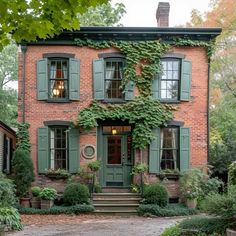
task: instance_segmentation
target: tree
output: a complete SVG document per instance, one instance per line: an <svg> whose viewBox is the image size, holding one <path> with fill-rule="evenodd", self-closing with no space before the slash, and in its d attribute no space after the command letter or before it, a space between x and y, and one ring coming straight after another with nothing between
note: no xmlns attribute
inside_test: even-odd
<svg viewBox="0 0 236 236"><path fill-rule="evenodd" d="M11 126L15 124L16 123L17 113L17 91L14 89L12 89L10 83L13 81L17 81L17 62L18 64L17 55L17 49L18 51L16 44L12 43L10 44L4 48L0 54L0 111L1 109L0 116L0 120L7 124Z"/></svg>
<svg viewBox="0 0 236 236"><path fill-rule="evenodd" d="M79 14L79 21L81 26L122 26L119 22L123 15L126 13L124 4L120 3L116 3L114 7L110 4L112 3L106 3L108 4L103 4L96 7L90 7L87 12L83 14Z"/></svg>
<svg viewBox="0 0 236 236"><path fill-rule="evenodd" d="M217 38L216 45L216 51L211 61L211 78L210 119L210 128L211 132L210 139L210 155L209 162L213 167L213 174L221 177L225 180L227 180L227 169L229 164L236 159L236 36L236 17L235 13L236 5L236 0L211 0L211 9L203 14L195 10L192 11L191 21L187 26L202 27L221 27L223 31L221 35Z"/></svg>
<svg viewBox="0 0 236 236"><path fill-rule="evenodd" d="M72 30L79 29L79 22L77 16L79 14L83 14L90 7L94 7L100 4L107 3L109 0L59 0L55 1L41 0L0 0L0 49L1 49L10 42L9 35L10 33L13 40L17 42L24 41L34 41L38 38L44 39L55 35L59 33L63 30Z"/></svg>

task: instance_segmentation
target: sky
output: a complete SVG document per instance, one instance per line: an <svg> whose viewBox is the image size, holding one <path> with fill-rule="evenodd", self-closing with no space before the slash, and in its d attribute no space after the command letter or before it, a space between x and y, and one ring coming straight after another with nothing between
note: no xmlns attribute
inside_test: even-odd
<svg viewBox="0 0 236 236"><path fill-rule="evenodd" d="M118 2L122 2L126 8L126 13L121 21L124 26L128 26L153 27L157 26L156 19L156 11L158 4L159 0L112 0L112 5ZM181 25L185 25L185 23L190 21L191 11L193 9L197 9L202 13L208 10L208 5L209 7L210 0L160 0L163 2L170 2L170 7L169 26L172 27Z"/></svg>

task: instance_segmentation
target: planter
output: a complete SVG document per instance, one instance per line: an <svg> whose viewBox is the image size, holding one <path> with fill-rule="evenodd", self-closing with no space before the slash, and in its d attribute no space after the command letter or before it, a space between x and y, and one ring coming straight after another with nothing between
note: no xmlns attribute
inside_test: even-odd
<svg viewBox="0 0 236 236"><path fill-rule="evenodd" d="M31 202L31 207L33 208L40 209L41 205L41 199L38 197L32 197Z"/></svg>
<svg viewBox="0 0 236 236"><path fill-rule="evenodd" d="M226 231L226 235L229 236L236 236L236 230L228 229Z"/></svg>
<svg viewBox="0 0 236 236"><path fill-rule="evenodd" d="M45 200L41 199L41 209L48 209L52 207L54 202L53 200Z"/></svg>
<svg viewBox="0 0 236 236"><path fill-rule="evenodd" d="M186 206L191 209L195 209L197 204L197 200L195 199L187 199L186 202Z"/></svg>
<svg viewBox="0 0 236 236"><path fill-rule="evenodd" d="M26 198L20 198L20 205L27 208L30 208L30 198L24 197Z"/></svg>
<svg viewBox="0 0 236 236"><path fill-rule="evenodd" d="M179 174L173 174L175 173L171 174L160 174L159 177L161 180L165 179L165 178L169 180L178 180L180 176Z"/></svg>

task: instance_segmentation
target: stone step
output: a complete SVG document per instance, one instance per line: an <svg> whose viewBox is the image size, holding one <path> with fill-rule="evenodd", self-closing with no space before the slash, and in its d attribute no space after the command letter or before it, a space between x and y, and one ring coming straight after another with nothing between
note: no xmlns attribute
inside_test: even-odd
<svg viewBox="0 0 236 236"><path fill-rule="evenodd" d="M139 204L139 203L141 199L142 198L107 198L103 199L105 198L94 197L93 200L93 204L118 204L116 203L123 204Z"/></svg>
<svg viewBox="0 0 236 236"><path fill-rule="evenodd" d="M122 188L124 187L120 188L116 187L117 188L107 187L103 187L102 190L103 193L131 193L130 189L128 188Z"/></svg>
<svg viewBox="0 0 236 236"><path fill-rule="evenodd" d="M95 210L99 210L104 211L108 210L119 211L134 210L134 211L138 209L139 204L93 204L95 208Z"/></svg>
<svg viewBox="0 0 236 236"><path fill-rule="evenodd" d="M137 215L137 211L135 210L94 210L96 211L92 213L98 215L115 215L122 216Z"/></svg>
<svg viewBox="0 0 236 236"><path fill-rule="evenodd" d="M140 198L140 195L135 193L94 193L93 195L93 199L105 199L109 198L109 199L113 198L114 199L118 199L116 200L123 198L123 199L126 198L126 199L131 198Z"/></svg>

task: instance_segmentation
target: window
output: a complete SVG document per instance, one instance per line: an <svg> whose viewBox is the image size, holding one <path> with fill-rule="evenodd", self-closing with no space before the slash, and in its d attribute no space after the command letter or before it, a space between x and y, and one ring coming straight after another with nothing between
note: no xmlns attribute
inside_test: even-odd
<svg viewBox="0 0 236 236"><path fill-rule="evenodd" d="M160 142L161 140L160 149L160 162L161 168L162 170L167 169L176 169L177 167L178 147L178 129L176 128L162 128L161 131L161 135Z"/></svg>
<svg viewBox="0 0 236 236"><path fill-rule="evenodd" d="M170 60L164 60L161 62L162 68L162 72L160 80L160 89L161 91L160 98L164 100L178 100L179 98L179 89L180 69L180 61L177 59L174 59Z"/></svg>
<svg viewBox="0 0 236 236"><path fill-rule="evenodd" d="M50 87L49 96L50 98L59 99L68 99L68 60L64 59L50 59L49 62L49 89Z"/></svg>
<svg viewBox="0 0 236 236"><path fill-rule="evenodd" d="M54 54L53 53L54 57L49 57L50 53L47 58L43 58L37 61L37 100L45 100L51 102L67 102L70 100L79 100L80 90L80 60L73 58L68 58L63 54L66 57L60 57L59 58L60 54Z"/></svg>
<svg viewBox="0 0 236 236"><path fill-rule="evenodd" d="M105 100L109 102L118 102L126 100L126 101L134 99L134 85L133 81L129 81L125 86L124 90L121 89L122 80L124 71L125 61L123 58L115 57L110 57L105 59L104 58L94 59L93 62L93 95L94 99L99 100Z"/></svg>
<svg viewBox="0 0 236 236"><path fill-rule="evenodd" d="M121 86L123 74L123 70L124 64L123 66L123 61L119 59L108 59L110 60L105 60L105 98L108 99L123 99L123 93L121 89Z"/></svg>
<svg viewBox="0 0 236 236"><path fill-rule="evenodd" d="M173 126L162 128L157 128L153 129L153 134L155 138L153 140L150 145L149 150L149 172L158 174L161 170L168 169L178 169L182 171L189 169L190 155L190 128L185 127Z"/></svg>
<svg viewBox="0 0 236 236"><path fill-rule="evenodd" d="M80 159L79 150L79 130L75 128L70 127L66 125L59 125L59 121L55 125L50 124L50 126L45 126L38 128L37 136L38 162L37 161L38 167L38 173L41 174L47 173L48 169L65 169L72 173L77 173L79 166ZM67 122L61 121L60 123L69 123ZM44 123L52 123L51 121Z"/></svg>
<svg viewBox="0 0 236 236"><path fill-rule="evenodd" d="M68 151L67 132L67 127L51 127L50 130L50 169L68 169L68 159L67 161Z"/></svg>
<svg viewBox="0 0 236 236"><path fill-rule="evenodd" d="M161 64L162 70L161 74L158 74L154 77L152 85L152 94L154 99L163 101L164 102L188 101L190 100L191 87L192 65L191 61L184 59L184 55L179 55L171 54L161 60ZM174 57L169 57L172 55Z"/></svg>

